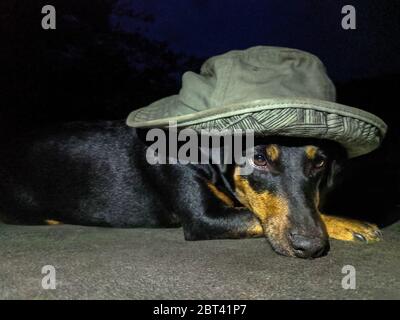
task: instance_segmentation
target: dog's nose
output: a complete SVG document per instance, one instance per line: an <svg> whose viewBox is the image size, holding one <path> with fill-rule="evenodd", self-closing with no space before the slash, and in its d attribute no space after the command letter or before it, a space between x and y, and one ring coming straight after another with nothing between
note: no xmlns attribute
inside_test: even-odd
<svg viewBox="0 0 400 320"><path fill-rule="evenodd" d="M297 234L289 233L289 237L291 244L296 256L302 258L316 258L326 254L329 250L329 240L318 237L309 237Z"/></svg>

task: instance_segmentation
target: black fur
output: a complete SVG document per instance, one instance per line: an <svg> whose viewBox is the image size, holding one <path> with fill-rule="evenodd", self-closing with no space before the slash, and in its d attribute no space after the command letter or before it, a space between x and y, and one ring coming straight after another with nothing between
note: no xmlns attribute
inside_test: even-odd
<svg viewBox="0 0 400 320"><path fill-rule="evenodd" d="M234 194L232 178L232 166L206 165L149 165L145 157L146 145L139 131L126 126L122 121L87 123L76 122L25 133L11 139L1 140L0 169L0 214L3 221L10 223L41 224L48 218L71 224L116 227L176 227L182 224L186 240L245 237L248 229L258 219L248 209L228 207L215 197L207 186L207 182L211 182L233 199L238 207L240 204ZM309 187L315 188L316 183L312 184L294 185L300 181L283 182L279 179L264 179L258 171L249 176L255 189L263 190L268 188L272 191L281 188L282 183L286 184L287 189L294 191L290 195L294 200L307 197ZM301 156L295 147L307 142L295 143L289 139L288 152L293 155L293 160L288 162L289 156L280 166L285 166L284 170L295 172L305 169L306 164L296 160ZM287 144L287 139L277 139L274 143ZM317 179L331 179L326 175ZM316 144L322 144L318 141L309 141ZM306 204L313 200L309 199L301 205Z"/></svg>

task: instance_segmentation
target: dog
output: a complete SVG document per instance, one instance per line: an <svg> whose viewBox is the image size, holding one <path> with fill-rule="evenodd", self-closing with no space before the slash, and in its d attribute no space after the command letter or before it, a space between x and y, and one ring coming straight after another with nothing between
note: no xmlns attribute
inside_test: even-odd
<svg viewBox="0 0 400 320"><path fill-rule="evenodd" d="M326 194L332 187L346 159L346 152L338 143L323 140L270 137L256 139L253 156L249 161L253 167L252 174L241 175L242 165L188 164L149 165L145 155L148 147L139 129L128 127L121 121L106 121L93 123L75 122L25 133L11 138L3 139L0 160L0 218L4 223L23 224L71 224L107 227L130 228L182 227L185 240L233 239L265 237L277 253L287 256L305 258L315 258L325 255L329 250L329 238L349 241L360 240L368 242L379 240L382 234L374 224L325 215L319 211Z"/></svg>

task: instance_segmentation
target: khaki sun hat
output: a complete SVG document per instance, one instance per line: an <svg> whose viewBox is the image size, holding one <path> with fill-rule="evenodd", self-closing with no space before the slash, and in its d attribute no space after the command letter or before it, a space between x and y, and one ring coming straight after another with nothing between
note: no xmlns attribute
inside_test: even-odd
<svg viewBox="0 0 400 320"><path fill-rule="evenodd" d="M350 157L356 157L370 152L378 147L385 135L387 128L386 124L376 116L360 109L336 103L335 87L327 75L324 65L317 57L309 53L295 49L275 47L259 46L243 50L235 50L210 58L202 65L200 73L186 72L182 79L182 87L179 94L164 98L130 113L126 124L132 127L168 127L171 122L176 122L177 127L189 127L197 130L206 129L253 129L256 133L266 135L275 135L327 139L336 141L345 147Z"/></svg>

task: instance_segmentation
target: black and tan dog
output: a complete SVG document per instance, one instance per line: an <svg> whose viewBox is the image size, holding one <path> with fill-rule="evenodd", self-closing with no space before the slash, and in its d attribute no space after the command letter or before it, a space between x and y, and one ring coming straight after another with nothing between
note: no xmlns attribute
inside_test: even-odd
<svg viewBox="0 0 400 320"><path fill-rule="evenodd" d="M147 146L139 136L137 131L120 122L102 122L93 124L73 123L29 133L14 139L3 139L0 158L0 206L1 218L4 222L26 224L61 223L115 227L183 227L185 238L190 240L257 237L265 236L277 253L304 258L314 258L325 254L329 249L329 238L350 241L356 240L373 241L379 239L380 233L376 226L367 223L328 216L319 212L320 200L332 184L336 173L345 157L345 152L340 146L332 142L314 140L269 138L257 143L251 162L255 170L249 175L241 175L241 166L199 165L149 165L145 156Z"/></svg>

